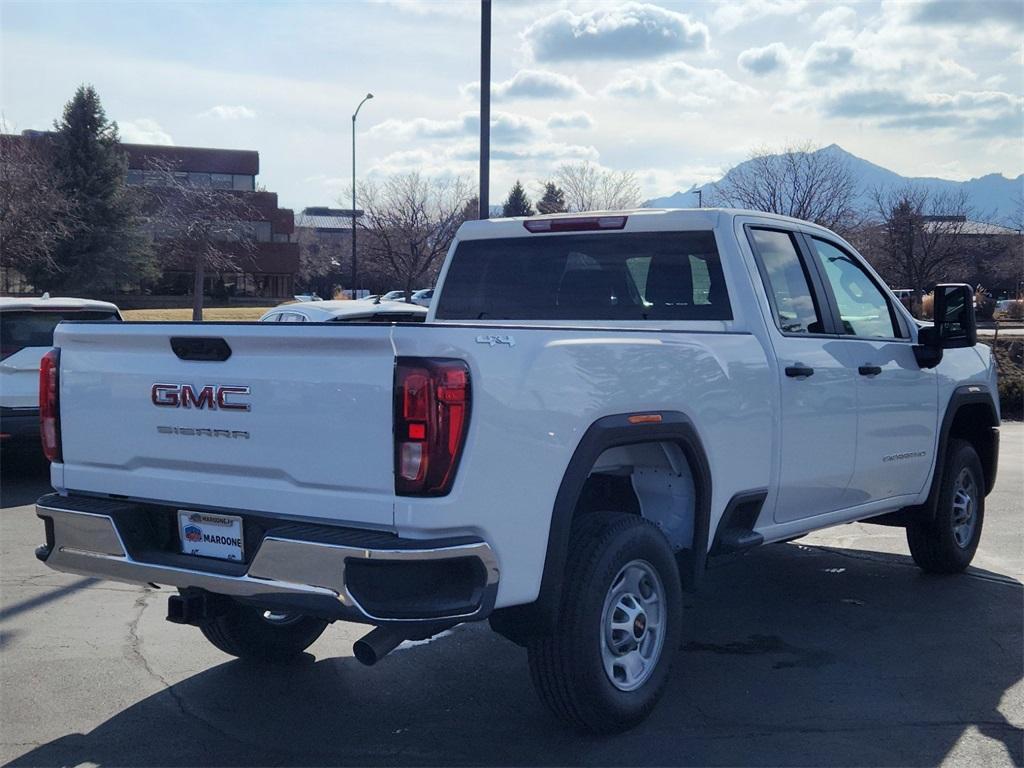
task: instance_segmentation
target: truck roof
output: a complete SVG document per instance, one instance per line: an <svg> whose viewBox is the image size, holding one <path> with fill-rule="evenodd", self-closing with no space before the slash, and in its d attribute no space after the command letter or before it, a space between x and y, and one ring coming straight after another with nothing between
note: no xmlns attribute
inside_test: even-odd
<svg viewBox="0 0 1024 768"><path fill-rule="evenodd" d="M467 221L459 228L458 235L459 240L501 237L526 237L532 235L523 225L523 221L626 216L633 220L642 217L647 225L654 225L658 229L669 229L680 226L693 226L700 223L705 228L713 228L721 217L754 216L805 226L820 227L811 222L777 214L745 209L723 208L640 208L631 209L545 214L526 217L497 218Z"/></svg>

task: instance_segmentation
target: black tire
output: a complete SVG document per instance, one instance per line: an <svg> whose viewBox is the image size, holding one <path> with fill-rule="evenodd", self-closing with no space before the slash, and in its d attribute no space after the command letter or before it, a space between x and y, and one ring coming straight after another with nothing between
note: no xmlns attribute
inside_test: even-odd
<svg viewBox="0 0 1024 768"><path fill-rule="evenodd" d="M662 694L681 640L682 616L682 588L676 560L664 535L651 523L633 514L597 512L584 515L573 527L557 626L551 635L531 639L527 650L533 685L544 704L563 721L584 732L604 734L625 731L647 718ZM605 632L614 610L606 613L606 601L618 579L637 563L648 566L658 578L647 582L661 587L664 598L660 624L665 628L657 656L652 656L646 678L633 690L621 690L606 671L603 653L609 653ZM640 629L645 639L635 644L638 650L647 639L647 614ZM631 643L635 638L619 633Z"/></svg>
<svg viewBox="0 0 1024 768"><path fill-rule="evenodd" d="M211 620L201 623L199 628L203 635L216 647L227 654L248 660L268 662L282 662L298 656L322 634L327 625L327 621L307 616L295 615L276 620L268 620L263 609L231 600L227 611Z"/></svg>
<svg viewBox="0 0 1024 768"><path fill-rule="evenodd" d="M914 561L925 572L943 574L959 573L966 569L974 557L982 533L986 487L981 462L973 446L964 440L955 439L950 441L942 472L935 516L932 520L919 519L911 521L906 530L909 547ZM958 496L965 478L971 485L967 491L970 501L969 516L973 516L973 523L965 528L962 496Z"/></svg>

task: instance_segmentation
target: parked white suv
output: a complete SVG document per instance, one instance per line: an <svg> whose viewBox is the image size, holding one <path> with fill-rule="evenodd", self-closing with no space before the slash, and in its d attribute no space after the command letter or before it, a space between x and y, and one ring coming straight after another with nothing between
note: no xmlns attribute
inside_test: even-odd
<svg viewBox="0 0 1024 768"><path fill-rule="evenodd" d="M41 298L16 298L0 297L0 440L39 440L38 395L40 360L53 346L53 331L62 320L121 321L119 309L113 303L73 298L51 298L45 293Z"/></svg>
<svg viewBox="0 0 1024 768"><path fill-rule="evenodd" d="M371 664L404 640L428 637L461 622L489 619L494 629L525 648L538 694L556 715L586 731L626 729L648 715L665 687L683 635L683 591L697 588L709 559L796 537L818 528L864 520L904 526L913 559L926 571L950 573L966 569L977 547L997 464L999 415L993 355L977 342L970 286L939 286L935 292L936 326L921 327L847 241L814 224L745 210L652 210L468 222L461 227L442 271L425 324L63 324L44 363L41 398L54 493L37 502L47 537L37 556L58 571L179 588L167 607L169 620L194 625L220 650L238 656L274 661L301 653L336 619L377 626L354 647L356 658Z"/></svg>

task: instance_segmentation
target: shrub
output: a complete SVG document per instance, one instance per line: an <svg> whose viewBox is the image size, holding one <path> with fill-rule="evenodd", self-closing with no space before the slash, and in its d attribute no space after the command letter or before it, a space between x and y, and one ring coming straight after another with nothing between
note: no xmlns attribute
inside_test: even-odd
<svg viewBox="0 0 1024 768"><path fill-rule="evenodd" d="M997 340L992 347L999 369L999 382L998 386L1002 418L1016 420L1024 419L1024 341L1015 339L1011 340Z"/></svg>

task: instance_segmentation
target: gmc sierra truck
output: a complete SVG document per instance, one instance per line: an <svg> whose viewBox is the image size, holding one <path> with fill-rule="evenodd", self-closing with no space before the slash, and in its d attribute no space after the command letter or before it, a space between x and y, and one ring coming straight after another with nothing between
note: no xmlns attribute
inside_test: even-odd
<svg viewBox="0 0 1024 768"><path fill-rule="evenodd" d="M36 553L52 569L106 579L171 586L168 619L193 626L226 654L272 662L301 653L335 620L374 626L353 648L358 660L373 664L404 640L428 638L458 623L482 621L526 650L538 697L560 718L585 731L612 732L637 724L662 694L682 636L684 591L696 589L710 559L855 520L905 526L912 559L927 572L962 572L974 556L997 466L999 410L991 350L978 344L969 286L937 286L934 323L919 325L849 242L804 221L742 210L627 211L466 222L445 260L426 323L267 324L62 322L40 371L42 432L55 492L38 500L47 542Z"/></svg>

